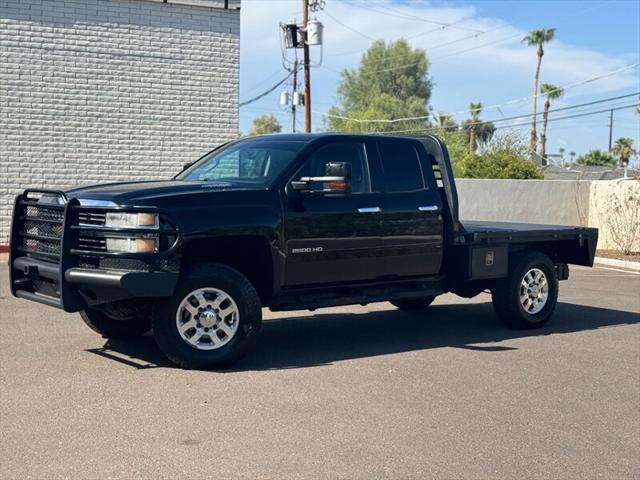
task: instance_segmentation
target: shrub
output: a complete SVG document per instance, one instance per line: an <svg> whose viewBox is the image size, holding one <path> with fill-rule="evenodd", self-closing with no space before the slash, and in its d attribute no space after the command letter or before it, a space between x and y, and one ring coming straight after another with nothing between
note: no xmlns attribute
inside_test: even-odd
<svg viewBox="0 0 640 480"><path fill-rule="evenodd" d="M542 179L543 176L536 164L527 159L508 151L500 151L474 155L467 155L460 166L460 172L462 177L473 178L515 179Z"/></svg>

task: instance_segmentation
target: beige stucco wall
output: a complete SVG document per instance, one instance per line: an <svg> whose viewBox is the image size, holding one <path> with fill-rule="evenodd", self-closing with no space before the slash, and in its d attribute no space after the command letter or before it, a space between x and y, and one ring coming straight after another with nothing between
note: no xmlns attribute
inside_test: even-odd
<svg viewBox="0 0 640 480"><path fill-rule="evenodd" d="M589 225L600 229L599 241L599 248L614 249L620 249L628 240L632 250L636 252L640 251L640 180L618 180L608 181L592 182L589 209Z"/></svg>
<svg viewBox="0 0 640 480"><path fill-rule="evenodd" d="M616 230L626 229L626 235L633 235L635 240L633 247L634 251L640 251L640 235L631 226L640 224L640 181L636 180L596 181L462 179L457 180L460 202L460 215L462 219L506 221L566 225L594 226L600 229L599 249L618 249L616 243L612 241L611 229L614 223L618 225ZM611 213L611 199L620 198L621 210ZM614 216L617 221L606 221Z"/></svg>

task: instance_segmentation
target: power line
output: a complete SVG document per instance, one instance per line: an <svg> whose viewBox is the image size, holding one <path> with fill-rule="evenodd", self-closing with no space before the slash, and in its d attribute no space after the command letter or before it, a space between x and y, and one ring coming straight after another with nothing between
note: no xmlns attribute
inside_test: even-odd
<svg viewBox="0 0 640 480"><path fill-rule="evenodd" d="M560 117L548 118L549 123L557 121L594 115L612 111L611 107L606 109L580 113ZM429 127L427 128L419 128L403 130L380 131L366 132L369 133L430 133L439 131L441 127ZM496 129L513 128L523 128L529 126L530 122L523 122L510 125L502 125L495 127ZM614 111L631 108L635 108L636 104L635 103L613 108ZM478 122L481 123L487 123L490 121Z"/></svg>
<svg viewBox="0 0 640 480"><path fill-rule="evenodd" d="M549 110L549 114L583 107L592 105L602 103L613 101L638 95L640 94L640 92L635 92L633 93L627 94L614 97L611 97L569 106L551 109ZM533 115L529 113L530 114L526 114L492 120L493 123L498 122L507 121L520 118L529 118ZM543 115L544 111L540 112L536 112L536 116ZM486 123L484 122L478 122L481 123Z"/></svg>
<svg viewBox="0 0 640 480"><path fill-rule="evenodd" d="M340 25L349 30L369 40L373 41L377 40L372 37L361 32L344 23L336 18L328 12L324 11L323 13Z"/></svg>
<svg viewBox="0 0 640 480"><path fill-rule="evenodd" d="M484 32L481 30L469 27L456 26L456 24L461 22L448 23L431 20L394 9L385 5L381 5L370 0L363 0L367 3L375 5L377 7L385 10L377 10L369 7L369 9L388 16L411 19L423 22L437 25L448 28L453 28L470 31ZM394 12L396 13L389 13Z"/></svg>
<svg viewBox="0 0 640 480"><path fill-rule="evenodd" d="M481 35L491 33L507 27L503 26L498 28L464 37L432 46L424 47L418 47L426 50L427 54L439 48L452 45L459 42L478 37ZM382 63L386 63L396 59L397 58L406 58L408 54L403 54L401 55L397 55L384 58L374 62L372 64ZM333 56L345 55L355 53L362 53L367 51L367 49L361 49L357 50L335 54ZM329 67L324 67L329 70L338 73L342 73L339 71ZM403 66L399 66L398 69L403 68ZM430 62L433 59L427 58ZM506 39L502 39L499 41L503 41ZM512 37L507 38L511 39ZM492 44L490 43L486 45Z"/></svg>
<svg viewBox="0 0 640 480"><path fill-rule="evenodd" d="M516 33L516 34L500 39L499 39L479 45L455 52L438 57L433 58L432 60L435 61L439 60L453 56L482 48L492 45L508 41L521 36L521 33Z"/></svg>
<svg viewBox="0 0 640 480"><path fill-rule="evenodd" d="M431 59L427 57L427 61L436 61L460 54L475 50L499 43L511 40L522 35L521 33L516 33L516 34L479 45L466 49ZM388 68L363 72L363 74L370 75L384 72L405 69L419 64L422 62L415 62ZM322 67L333 72L341 74L342 72L327 66ZM381 62L393 59L395 57L389 57L389 59L382 59ZM454 41L449 43L455 43ZM395 58L401 57L399 56Z"/></svg>
<svg viewBox="0 0 640 480"><path fill-rule="evenodd" d="M266 96L272 92L286 81L293 75L294 71L295 70L291 70L284 78L267 90L261 94L246 101L240 103L238 107L242 107L257 101Z"/></svg>
<svg viewBox="0 0 640 480"><path fill-rule="evenodd" d="M252 86L245 89L249 92L253 92L255 91L265 83L273 78L277 75L282 73L282 69L278 69L278 70L260 80L258 83L254 83Z"/></svg>
<svg viewBox="0 0 640 480"><path fill-rule="evenodd" d="M580 113L559 117L549 118L548 122L563 120L582 117L587 116L613 111L621 110L635 107L636 103L623 106L621 106L614 108L607 108L602 110ZM507 128L514 128L514 127L530 125L529 121L523 123L508 125L497 126L496 129Z"/></svg>
<svg viewBox="0 0 640 480"><path fill-rule="evenodd" d="M360 119L339 115L331 114L327 112L323 112L313 111L314 114L332 118L336 118L348 121L352 121L358 123L396 123L404 121L423 120L428 119L429 115L411 117L407 117L395 119ZM560 87L559 88L566 90L618 74L636 67L640 66L640 63L636 63L596 76L577 82ZM497 108L508 105L512 105L524 102L542 96L541 92L536 94L529 96L511 100L501 103L483 107L483 110ZM449 112L452 115L467 113L467 109L456 112Z"/></svg>
<svg viewBox="0 0 640 480"><path fill-rule="evenodd" d="M490 33L509 27L509 25L503 25L499 27L487 30L481 30L471 29L477 33L443 44L426 48L429 50L452 44L472 38L477 38L478 36ZM473 20L471 19L462 19L455 22L448 23L440 22L431 22L442 26L441 27L407 37L407 40L440 31L466 21ZM421 18L414 15L402 13L401 15L393 15L383 11L372 9L374 11L384 14L402 18ZM367 50L360 49L347 52L334 53L333 56L340 56L363 52ZM495 41L495 44L524 34L523 32L504 39ZM595 9L590 7L577 12L576 15L580 15ZM465 53L476 48L483 48L480 46L454 53L449 55L456 55L460 53ZM372 39L361 32L355 32L370 39ZM374 3L370 0L361 0L364 2ZM387 6L381 8L386 8L389 10L394 10ZM493 42L488 43L482 46L492 45ZM333 69L329 68L327 69L341 73ZM422 18L423 22L428 20ZM448 57L439 57L443 59Z"/></svg>

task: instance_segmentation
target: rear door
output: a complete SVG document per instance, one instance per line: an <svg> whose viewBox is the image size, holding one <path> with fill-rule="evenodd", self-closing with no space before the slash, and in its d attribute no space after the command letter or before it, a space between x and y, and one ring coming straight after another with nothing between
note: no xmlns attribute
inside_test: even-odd
<svg viewBox="0 0 640 480"><path fill-rule="evenodd" d="M384 232L385 254L385 263L387 274L401 277L436 274L440 272L442 258L443 236L442 204L433 174L432 167L419 142L406 139L380 138L376 143L381 169L383 193L380 206L381 212L380 218Z"/></svg>

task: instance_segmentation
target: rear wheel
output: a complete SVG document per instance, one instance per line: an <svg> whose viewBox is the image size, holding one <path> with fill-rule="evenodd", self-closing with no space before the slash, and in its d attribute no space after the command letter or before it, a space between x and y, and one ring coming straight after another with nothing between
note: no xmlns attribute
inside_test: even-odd
<svg viewBox="0 0 640 480"><path fill-rule="evenodd" d="M198 369L226 367L232 364L254 346L261 327L261 304L257 292L248 280L240 272L221 264L209 263L189 270L179 284L173 297L164 298L156 302L153 313L153 324L154 336L158 345L168 358L181 367Z"/></svg>
<svg viewBox="0 0 640 480"><path fill-rule="evenodd" d="M122 302L105 305L99 309L95 308L89 308L80 312L83 321L93 330L106 338L120 339L125 338L133 338L141 336L148 332L151 328L151 320L148 305L142 305L126 304Z"/></svg>
<svg viewBox="0 0 640 480"><path fill-rule="evenodd" d="M549 256L536 252L531 252L516 260L507 278L498 280L492 291L492 297L494 309L503 323L514 328L527 329L539 328L548 322L556 307L558 294L558 280L554 265Z"/></svg>
<svg viewBox="0 0 640 480"><path fill-rule="evenodd" d="M426 297L418 298L396 300L389 302L400 310L405 311L409 311L414 312L426 310L435 299L435 296L430 296Z"/></svg>

